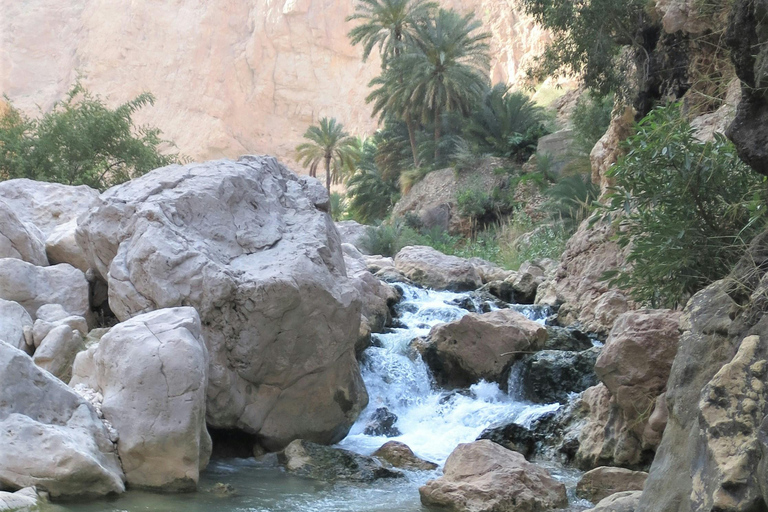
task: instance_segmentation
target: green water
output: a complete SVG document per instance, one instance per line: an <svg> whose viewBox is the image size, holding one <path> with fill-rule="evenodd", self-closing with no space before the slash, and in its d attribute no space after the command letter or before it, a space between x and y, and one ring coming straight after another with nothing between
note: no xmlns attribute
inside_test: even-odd
<svg viewBox="0 0 768 512"><path fill-rule="evenodd" d="M240 512L425 512L419 501L418 487L428 480L439 475L434 472L410 472L405 479L385 480L367 484L351 484L345 483L331 484L290 476L270 462L262 463L249 458L212 462L201 476L199 492L187 494L155 494L139 491L129 491L114 499L83 503L71 503L52 507L52 512ZM217 483L227 483L234 487L235 493L230 496L222 496L208 491Z"/></svg>

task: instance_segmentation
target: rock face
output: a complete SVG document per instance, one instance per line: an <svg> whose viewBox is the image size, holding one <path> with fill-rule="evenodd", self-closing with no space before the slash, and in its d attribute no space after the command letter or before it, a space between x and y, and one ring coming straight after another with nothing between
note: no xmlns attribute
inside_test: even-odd
<svg viewBox="0 0 768 512"><path fill-rule="evenodd" d="M513 310L506 309L484 314L469 314L456 321L434 327L431 331L423 357L440 384L463 387L483 379L500 382L507 366L527 352L534 352L540 350L546 340L546 329Z"/></svg>
<svg viewBox="0 0 768 512"><path fill-rule="evenodd" d="M0 183L0 201L7 203L20 219L38 229L40 239L44 244L43 250L52 264L69 263L84 272L88 270L87 262L81 248L77 244L74 238L78 217L99 202L99 192L86 186L71 186L54 183L41 182L25 179L15 179Z"/></svg>
<svg viewBox="0 0 768 512"><path fill-rule="evenodd" d="M360 299L346 275L339 237L328 214L328 196L319 181L296 176L270 157L244 157L237 161L220 161L163 168L103 193L102 203L81 220L77 233L78 243L85 248L92 267L109 285L109 306L121 321L142 313L161 308L191 305L198 311L210 357L207 420L212 427L240 429L258 435L263 446L277 450L298 437L331 444L342 439L368 401L354 352L360 324Z"/></svg>
<svg viewBox="0 0 768 512"><path fill-rule="evenodd" d="M616 493L600 501L596 507L585 512L636 512L641 495L641 491L626 491L624 492Z"/></svg>
<svg viewBox="0 0 768 512"><path fill-rule="evenodd" d="M211 451L211 440L205 425L205 395L207 380L208 356L202 336L199 317L193 308L183 307L155 311L139 315L117 325L102 337L97 345L78 356L78 367L71 385L86 384L103 396L101 409L105 418L119 433L117 447L127 482L131 487L156 489L166 491L188 491L196 489L199 473L207 464ZM86 380L83 376L89 369L93 371Z"/></svg>
<svg viewBox="0 0 768 512"><path fill-rule="evenodd" d="M762 469L765 465L764 436L761 430L768 408L765 395L764 374L768 359L764 270L768 261L768 234L764 233L754 240L749 250L727 278L714 283L692 297L685 309L681 323L683 332L667 386L666 398L668 421L637 510L643 512L662 510L763 510L767 504Z"/></svg>
<svg viewBox="0 0 768 512"><path fill-rule="evenodd" d="M415 455L411 449L403 443L395 441L389 441L380 447L377 451L373 453L373 456L385 461L394 467L409 470L434 470L438 468L437 464L421 459Z"/></svg>
<svg viewBox="0 0 768 512"><path fill-rule="evenodd" d="M188 0L162 7L146 0L118 6L98 0L75 0L64 5L54 0L38 0L30 10L13 1L3 2L0 30L2 41L0 92L8 95L14 103L34 116L38 105L47 110L54 101L62 99L71 83L80 75L88 88L108 97L112 104L122 103L143 90L151 91L159 101L137 117L139 124L149 123L159 126L167 138L176 142L180 152L197 160L260 152L291 158L308 125L325 116L338 118L351 132L372 131L376 125L364 100L369 91L366 85L381 69L377 57L361 64L361 48L350 46L346 33L354 26L344 20L353 12L355 0L259 0L245 5L218 0L201 3ZM524 74L524 64L542 50L547 37L513 1L473 0L469 2L450 0L441 5L477 14L491 34L492 82L513 82Z"/></svg>
<svg viewBox="0 0 768 512"><path fill-rule="evenodd" d="M595 371L603 384L587 390L583 398L589 409L589 421L582 431L577 457L581 466L587 468L603 465L614 465L643 468L660 442L666 425L667 415L665 391L680 337L680 313L668 310L641 310L625 313L617 320L595 365Z"/></svg>
<svg viewBox="0 0 768 512"><path fill-rule="evenodd" d="M89 288L83 272L67 264L56 265L47 267L39 267L18 259L7 258L0 260L0 298L20 303L34 319L40 306L52 304L60 304L69 314L86 318L90 316L89 295Z"/></svg>
<svg viewBox="0 0 768 512"><path fill-rule="evenodd" d="M45 253L45 246L41 238L41 233L35 228L23 222L6 202L0 199L0 258L16 258L40 266L45 266L49 263Z"/></svg>
<svg viewBox="0 0 768 512"><path fill-rule="evenodd" d="M632 308L632 304L624 294L610 288L601 278L604 272L623 267L625 260L625 253L611 238L613 233L610 225L600 222L591 227L588 220L583 222L568 242L557 269L552 280L539 287L536 300L536 304L562 305L558 313L558 321L562 325L580 324L583 331L604 334L609 332L618 316Z"/></svg>
<svg viewBox="0 0 768 512"><path fill-rule="evenodd" d="M371 457L367 457L345 450L320 445L302 440L295 440L278 454L278 458L288 472L308 478L330 482L340 481L369 482L383 478L400 478L404 476L401 472L385 467L378 461Z"/></svg>
<svg viewBox="0 0 768 512"><path fill-rule="evenodd" d="M584 474L577 485L576 494L580 497L596 503L610 496L620 492L633 491L642 491L646 479L648 474L644 472L634 471L622 468L611 467L603 466L590 471Z"/></svg>
<svg viewBox="0 0 768 512"><path fill-rule="evenodd" d="M419 489L422 504L459 512L541 512L567 506L565 486L552 478L546 470L526 461L522 455L507 449L489 440L482 440L471 443L460 444L447 459L443 477L430 481Z"/></svg>
<svg viewBox="0 0 768 512"><path fill-rule="evenodd" d="M0 488L17 489L33 486L50 493L52 497L81 496L100 496L124 491L123 476L118 457L104 425L90 405L62 382L35 366L28 355L0 341Z"/></svg>
<svg viewBox="0 0 768 512"><path fill-rule="evenodd" d="M475 268L469 261L459 257L446 255L430 247L424 246L408 246L399 251L395 258L395 268L409 279L425 287L441 290L460 291L470 291L479 288L482 284L482 280Z"/></svg>

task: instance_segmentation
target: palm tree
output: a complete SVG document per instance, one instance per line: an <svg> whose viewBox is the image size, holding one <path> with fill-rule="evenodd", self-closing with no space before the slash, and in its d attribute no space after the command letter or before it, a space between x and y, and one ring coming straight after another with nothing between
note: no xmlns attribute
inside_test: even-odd
<svg viewBox="0 0 768 512"><path fill-rule="evenodd" d="M310 141L301 144L296 147L297 159L301 161L304 167L309 167L310 175L315 178L320 161L324 163L326 175L326 187L329 193L332 180L332 170L334 174L333 181L339 182L344 169L354 168L355 151L354 146L354 139L345 132L342 124L338 123L335 118L324 117L320 121L318 126L310 126L303 136Z"/></svg>
<svg viewBox="0 0 768 512"><path fill-rule="evenodd" d="M442 113L456 110L467 116L476 102L487 88L489 65L489 48L488 41L490 34L476 31L482 26L472 13L463 16L452 10L440 9L435 17L427 19L417 25L417 33L413 40L413 46L400 56L396 63L406 75L402 88L410 92L409 110L420 113L422 122L434 121L435 161L439 158L439 142L441 135L441 125L440 120Z"/></svg>
<svg viewBox="0 0 768 512"><path fill-rule="evenodd" d="M351 30L348 35L353 45L363 43L363 61L366 61L374 47L378 46L382 62L382 76L372 82L368 86L382 85L391 81L403 83L402 72L395 75L387 73L391 62L399 57L408 45L412 45L417 32L417 26L433 12L438 4L424 0L360 0L353 15L347 18L347 21L363 20L364 22ZM387 108L375 108L373 114L394 115L405 122L409 132L409 136L415 166L419 167L419 162L415 136L415 127L410 110L399 99ZM378 79L383 79L383 83L378 83ZM368 102L377 100L369 99Z"/></svg>

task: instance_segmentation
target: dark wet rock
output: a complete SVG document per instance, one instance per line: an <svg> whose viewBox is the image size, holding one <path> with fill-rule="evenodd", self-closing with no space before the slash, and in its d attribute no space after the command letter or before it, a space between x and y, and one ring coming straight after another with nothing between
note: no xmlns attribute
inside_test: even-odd
<svg viewBox="0 0 768 512"><path fill-rule="evenodd" d="M403 443L395 441L390 441L381 446L373 455L394 467L409 470L434 470L438 468L437 464L427 461L416 456L410 448Z"/></svg>
<svg viewBox="0 0 768 512"><path fill-rule="evenodd" d="M524 357L513 371L519 371L517 382L519 389L510 391L515 392L524 399L537 403L552 403L557 402L564 404L568 402L570 394L581 392L588 388L597 384L598 380L594 370L595 363L600 353L600 348L592 348L580 352L552 350L544 350Z"/></svg>
<svg viewBox="0 0 768 512"><path fill-rule="evenodd" d="M398 419L397 415L391 412L386 407L382 407L376 409L367 425L365 426L364 435L375 436L395 437L401 435L400 430L394 426Z"/></svg>
<svg viewBox="0 0 768 512"><path fill-rule="evenodd" d="M548 339L544 346L544 350L579 351L587 350L593 347L592 339L586 334L576 328L568 327L569 328L547 325Z"/></svg>
<svg viewBox="0 0 768 512"><path fill-rule="evenodd" d="M235 487L228 483L218 482L207 490L208 493L223 497L228 497L233 496L237 494Z"/></svg>
<svg viewBox="0 0 768 512"><path fill-rule="evenodd" d="M289 444L283 451L278 454L278 458L283 466L289 473L308 478L329 482L341 481L368 482L383 478L400 478L404 476L402 472L386 467L377 459L360 455L350 451L316 444L305 440L296 440Z"/></svg>

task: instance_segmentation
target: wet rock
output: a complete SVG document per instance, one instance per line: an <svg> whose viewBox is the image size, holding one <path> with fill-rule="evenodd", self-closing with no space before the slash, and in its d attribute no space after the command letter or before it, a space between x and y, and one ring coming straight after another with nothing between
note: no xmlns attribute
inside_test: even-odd
<svg viewBox="0 0 768 512"><path fill-rule="evenodd" d="M482 440L471 443L460 444L447 459L443 477L430 481L419 489L422 503L426 506L440 507L459 512L514 512L523 510L542 511L567 506L567 500L565 486L551 477L545 469L527 462L521 454L507 449L489 440Z"/></svg>
<svg viewBox="0 0 768 512"><path fill-rule="evenodd" d="M477 440L487 439L501 445L510 450L521 453L526 459L530 459L535 453L537 443L543 440L543 436L538 432L536 428L530 428L514 423L498 426L492 426L486 429L478 436Z"/></svg>
<svg viewBox="0 0 768 512"><path fill-rule="evenodd" d="M553 350L543 350L531 355L524 356L522 360L516 364L519 375L519 391L526 400L538 403L568 403L571 394L580 393L591 386L596 385L598 381L594 371L594 366L600 352L600 348L591 348L581 352L573 352Z"/></svg>
<svg viewBox="0 0 768 512"><path fill-rule="evenodd" d="M402 249L395 258L395 268L409 279L425 287L438 290L465 291L476 290L482 285L482 281L474 266L467 260L454 256L446 255L430 247L424 246L410 246Z"/></svg>
<svg viewBox="0 0 768 512"><path fill-rule="evenodd" d="M305 440L295 440L277 455L281 463L290 474L328 482L342 481L369 482L383 478L400 478L404 476L401 472L383 466L377 459L360 455L346 450L319 445Z"/></svg>
<svg viewBox="0 0 768 512"><path fill-rule="evenodd" d="M430 471L438 468L437 464L424 460L416 456L410 448L403 443L395 441L389 441L380 447L377 451L373 453L373 456L385 461L394 467L409 470L415 470Z"/></svg>
<svg viewBox="0 0 768 512"><path fill-rule="evenodd" d="M592 339L586 334L575 328L567 328L551 325L546 325L548 336L547 341L544 346L544 350L579 351L587 350L593 347Z"/></svg>
<svg viewBox="0 0 768 512"><path fill-rule="evenodd" d="M389 411L386 407L382 407L375 410L364 430L364 435L375 436L395 437L401 435L400 430L394 426L398 419L397 415Z"/></svg>
<svg viewBox="0 0 768 512"><path fill-rule="evenodd" d="M50 493L52 497L95 497L124 491L123 474L115 448L105 427L90 404L59 380L36 366L28 355L0 340L0 488L16 489L33 486ZM54 465L51 461L63 461Z"/></svg>
<svg viewBox="0 0 768 512"><path fill-rule="evenodd" d="M85 250L94 271L109 284L109 308L121 321L151 310L189 305L198 311L210 357L206 412L208 424L215 428L238 429L257 435L266 447L276 451L298 437L331 444L342 439L367 403L367 395L355 355L355 345L360 333L361 303L358 292L347 277L339 236L328 213L328 195L318 180L297 176L271 157L246 156L234 161L224 160L158 169L101 194L100 203L82 218L77 230L77 241Z"/></svg>
<svg viewBox="0 0 768 512"><path fill-rule="evenodd" d="M635 512L639 510L638 507L641 495L641 491L627 491L614 494L600 501L596 506L597 507L584 512Z"/></svg>
<svg viewBox="0 0 768 512"><path fill-rule="evenodd" d="M592 502L597 503L606 498L617 493L629 491L642 491L643 487L648 475L646 472L633 471L623 468L602 466L594 469L584 474L578 483L576 489L577 496Z"/></svg>
<svg viewBox="0 0 768 512"><path fill-rule="evenodd" d="M424 351L424 359L440 385L465 387L482 379L489 381L500 382L507 366L527 352L538 351L546 341L546 330L540 325L512 310L506 309L484 314L468 314L459 320L434 327L430 333L428 343Z"/></svg>
<svg viewBox="0 0 768 512"><path fill-rule="evenodd" d="M234 486L228 483L217 482L210 488L206 490L206 492L222 497L229 497L234 496L237 494L236 490Z"/></svg>

